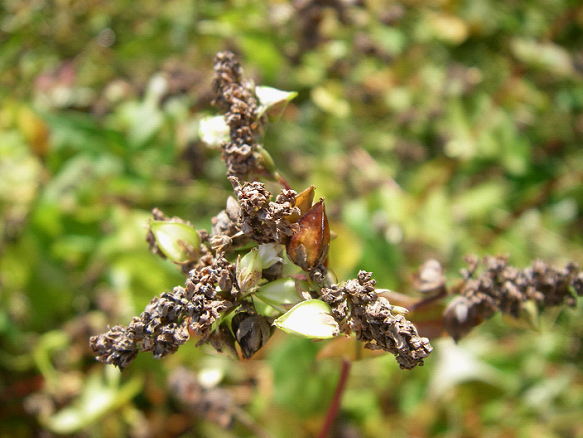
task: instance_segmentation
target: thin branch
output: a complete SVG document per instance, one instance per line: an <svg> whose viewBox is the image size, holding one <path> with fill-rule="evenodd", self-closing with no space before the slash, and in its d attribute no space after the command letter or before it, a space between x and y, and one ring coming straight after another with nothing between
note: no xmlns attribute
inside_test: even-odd
<svg viewBox="0 0 583 438"><path fill-rule="evenodd" d="M352 362L344 358L341 363L341 369L334 395L328 408L324 423L320 432L317 438L327 438L330 434L340 408L343 394L346 388Z"/></svg>

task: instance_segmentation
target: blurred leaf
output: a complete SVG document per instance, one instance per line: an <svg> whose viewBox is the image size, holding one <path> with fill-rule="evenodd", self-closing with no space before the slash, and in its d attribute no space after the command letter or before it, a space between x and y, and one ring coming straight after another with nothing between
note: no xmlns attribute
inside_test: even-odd
<svg viewBox="0 0 583 438"><path fill-rule="evenodd" d="M511 48L514 55L521 61L529 65L543 69L551 73L561 75L571 75L573 71L572 61L568 52L564 50L561 46L551 43L541 43L526 39L516 38L511 41Z"/></svg>
<svg viewBox="0 0 583 438"><path fill-rule="evenodd" d="M364 348L364 344L356 340L355 336L340 336L327 342L318 353L317 358L321 359L340 358L352 361L355 361L380 356L386 354L386 352L379 350L373 350Z"/></svg>
<svg viewBox="0 0 583 438"><path fill-rule="evenodd" d="M81 394L70 406L66 407L42 421L50 431L61 434L74 433L96 422L109 412L119 408L126 404L139 393L142 388L142 378L134 377L124 384L120 384L119 377L108 377L106 374L119 373L119 371L106 368L89 373Z"/></svg>
<svg viewBox="0 0 583 438"><path fill-rule="evenodd" d="M274 374L273 381L274 385L273 394L275 402L290 410L290 412L301 416L303 422L309 416L325 411L337 379L337 373L335 364L322 361L316 361L316 355L319 348L317 344L304 338L288 337L285 342L270 352L268 359Z"/></svg>
<svg viewBox="0 0 583 438"><path fill-rule="evenodd" d="M314 88L311 93L311 97L314 102L319 108L328 113L339 118L347 118L350 114L350 105L340 94L340 90L337 84L329 83L328 84Z"/></svg>
<svg viewBox="0 0 583 438"><path fill-rule="evenodd" d="M429 393L431 397L438 400L444 397L454 388L464 382L479 381L495 387L504 387L506 380L501 372L481 361L467 348L455 344L451 339L437 341L437 348L439 356L438 363L432 377L429 389Z"/></svg>
<svg viewBox="0 0 583 438"><path fill-rule="evenodd" d="M19 127L33 153L39 157L43 157L48 153L49 147L49 128L42 118L31 109L23 106L19 111L18 120Z"/></svg>

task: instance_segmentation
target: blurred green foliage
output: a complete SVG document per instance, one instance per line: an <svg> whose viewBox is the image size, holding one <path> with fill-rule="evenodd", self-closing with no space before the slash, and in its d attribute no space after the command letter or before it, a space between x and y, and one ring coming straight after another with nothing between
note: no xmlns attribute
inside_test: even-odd
<svg viewBox="0 0 583 438"><path fill-rule="evenodd" d="M268 125L264 143L284 175L298 191L313 183L326 200L332 228L339 236L332 244L331 267L345 280L362 268L373 271L381 287L411 292L411 274L428 257L438 257L452 273L462 266L463 254L509 254L513 263L522 267L538 257L557 265L583 261L583 6L575 0L465 1L201 1L4 0L0 5L0 352L0 437L70 435L95 437L140 436L253 436L263 430L274 436L309 436L318 432L337 377L337 363L316 358L323 344L279 335L255 361L237 362L188 346L161 362L142 356L122 375L95 362L88 351L87 338L140 312L151 297L183 281L174 266L149 254L144 240L146 219L154 206L208 228L210 218L222 208L230 190L217 151L205 149L197 137L198 120L210 113L212 59L216 51L230 47L240 53L248 74L260 84L300 93L278 120ZM494 318L477 329L458 346L440 339L426 367L407 372L399 370L391 356L355 362L334 436L465 436L569 437L583 434L583 316L580 309L544 315L538 334ZM232 430L223 430L207 420L181 412L167 387L167 375L181 364L203 376L212 371L241 407Z"/></svg>

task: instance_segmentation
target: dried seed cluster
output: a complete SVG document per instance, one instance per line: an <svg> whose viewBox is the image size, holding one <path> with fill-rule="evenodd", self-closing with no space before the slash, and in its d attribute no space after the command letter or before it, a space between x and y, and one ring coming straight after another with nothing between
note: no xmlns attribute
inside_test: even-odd
<svg viewBox="0 0 583 438"><path fill-rule="evenodd" d="M583 295L583 274L574 263L569 263L562 269L555 269L540 261L535 261L530 268L520 269L508 265L507 257L485 257L482 261L475 257L467 257L468 269L462 270L463 282L458 287L459 295L449 304L444 313L444 323L449 334L457 340L463 337L473 328L499 311L519 318L523 304L527 301L534 301L540 310L547 307L560 305L575 306L576 302L575 294L579 296ZM482 273L478 272L482 266Z"/></svg>
<svg viewBox="0 0 583 438"><path fill-rule="evenodd" d="M297 227L289 223L287 219L294 213L299 213L299 209L294 206L296 194L293 190L285 189L276 197L275 201L271 201L271 194L262 182L248 182L240 184L238 179L231 177L230 180L238 197L241 210L240 227L243 233L258 243L269 243L274 242L285 243Z"/></svg>
<svg viewBox="0 0 583 438"><path fill-rule="evenodd" d="M188 333L184 318L192 306L187 300L185 288L177 287L171 292L166 292L152 300L139 317L134 317L127 327L116 325L103 334L91 337L90 346L99 361L108 364L116 365L121 369L125 368L135 357L139 351L151 351L155 357L161 357L174 352L188 339Z"/></svg>
<svg viewBox="0 0 583 438"><path fill-rule="evenodd" d="M216 55L214 67L215 77L213 85L216 95L213 103L225 112L225 120L230 129L230 141L222 146L222 157L227 166L227 175L236 177L244 180L254 173L259 173L261 169L255 154L256 148L255 136L260 126L256 113L258 105L254 95L252 83L243 81L241 66L234 54L230 52L221 52Z"/></svg>
<svg viewBox="0 0 583 438"><path fill-rule="evenodd" d="M339 324L343 332L348 333L355 332L358 340L365 342L365 347L374 350L383 350L394 354L401 368L410 369L418 365L423 365L423 360L431 353L432 348L427 338L420 337L415 326L402 315L391 311L392 307L386 299L378 296L375 290L375 283L370 272L360 271L357 278L340 285L336 284L321 290L321 298L331 306L333 315Z"/></svg>
<svg viewBox="0 0 583 438"><path fill-rule="evenodd" d="M117 325L100 335L91 337L90 346L100 362L116 365L121 369L125 368L140 351L150 351L157 358L173 353L189 339L188 328L204 340L210 336L213 324L223 312L232 307L232 302L220 296L215 285L222 285L226 292L230 292L233 284L234 267L223 258L215 259L207 255L202 262L208 263L192 270L184 287L175 287L172 292L166 292L152 299L140 316L134 317L127 327Z"/></svg>

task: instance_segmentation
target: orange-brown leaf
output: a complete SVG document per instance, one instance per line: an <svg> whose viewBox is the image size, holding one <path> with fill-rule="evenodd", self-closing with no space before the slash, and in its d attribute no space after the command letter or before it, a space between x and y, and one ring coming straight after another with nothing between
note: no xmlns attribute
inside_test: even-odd
<svg viewBox="0 0 583 438"><path fill-rule="evenodd" d="M291 238L287 245L287 253L290 259L304 270L308 271L324 261L327 255L330 239L330 231L323 201L321 200L308 210L298 221L299 229Z"/></svg>
<svg viewBox="0 0 583 438"><path fill-rule="evenodd" d="M288 217L288 221L291 223L297 222L300 217L306 214L311 207L314 198L315 190L315 186L312 185L296 195L295 202L294 206L300 209L300 214L293 214Z"/></svg>

